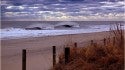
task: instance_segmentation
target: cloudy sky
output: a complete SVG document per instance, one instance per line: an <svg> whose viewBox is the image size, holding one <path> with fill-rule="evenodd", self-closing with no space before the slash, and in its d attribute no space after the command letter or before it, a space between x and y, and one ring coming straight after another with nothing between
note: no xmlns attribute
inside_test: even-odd
<svg viewBox="0 0 125 70"><path fill-rule="evenodd" d="M116 1L111 0L105 1L107 0L102 1L96 0L2 0L1 3L1 16L2 20L12 20L10 21L16 20L25 21L23 20L30 21L94 21L101 21L99 20L106 21L106 20L113 21L111 20L118 21L123 20L125 15L124 13L125 7L125 2L121 1L114 0Z"/></svg>

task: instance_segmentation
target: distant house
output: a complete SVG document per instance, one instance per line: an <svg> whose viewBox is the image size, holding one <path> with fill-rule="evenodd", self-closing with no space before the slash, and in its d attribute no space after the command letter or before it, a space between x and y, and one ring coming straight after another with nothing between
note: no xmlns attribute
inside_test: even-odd
<svg viewBox="0 0 125 70"><path fill-rule="evenodd" d="M54 26L57 27L68 27L66 28L75 27L79 27L81 26L77 23L73 22L60 22L62 23L58 23Z"/></svg>
<svg viewBox="0 0 125 70"><path fill-rule="evenodd" d="M39 24L32 24L26 27L25 29L28 30L41 30L50 29L54 29L54 26L50 24L44 23L45 24L41 23L37 23Z"/></svg>

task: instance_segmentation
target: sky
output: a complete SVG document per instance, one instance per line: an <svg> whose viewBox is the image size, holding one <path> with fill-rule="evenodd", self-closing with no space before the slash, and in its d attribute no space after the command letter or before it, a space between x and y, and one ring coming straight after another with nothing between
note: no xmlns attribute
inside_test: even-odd
<svg viewBox="0 0 125 70"><path fill-rule="evenodd" d="M1 3L1 18L2 20L15 21L102 21L120 21L124 20L125 14L124 15L125 7L125 3L124 1L112 0L107 0L109 1L103 0L70 0L2 0Z"/></svg>

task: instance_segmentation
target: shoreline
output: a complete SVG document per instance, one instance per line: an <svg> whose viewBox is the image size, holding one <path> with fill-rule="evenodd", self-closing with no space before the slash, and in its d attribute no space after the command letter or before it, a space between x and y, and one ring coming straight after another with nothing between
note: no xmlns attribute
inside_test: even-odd
<svg viewBox="0 0 125 70"><path fill-rule="evenodd" d="M47 31L48 33L46 33L46 31L43 31L43 33L42 32L39 33L39 32L38 33L32 33L30 34L30 33L26 35L24 35L24 36L22 35L22 36L18 36L18 35L20 35L21 33L20 34L17 34L17 36L15 35L14 37L12 33L12 36L8 36L6 37L6 34L4 38L4 34L1 35L1 40L14 40L14 39L38 38L38 37L64 36L64 35L76 35L76 34L97 33L97 32L104 32L109 30L100 30L100 31L97 29L97 30L92 31L90 30L90 32L87 30L88 32L86 32L86 30L83 29L80 29L80 30L70 30L70 31L65 30L65 31L63 30L63 31L56 31L54 30L54 31L50 31L49 33L48 30ZM11 35L11 34L8 34ZM45 33L44 33L45 32Z"/></svg>
<svg viewBox="0 0 125 70"><path fill-rule="evenodd" d="M15 38L5 39L1 39L1 41L5 41L16 40L31 39L32 38L40 38L51 37L60 36L73 35L86 34L99 33L106 32L110 32L108 31L99 31L101 32L96 32L84 33L80 33L68 34L55 35L42 36L34 37L26 37L22 38L24 37L20 38Z"/></svg>

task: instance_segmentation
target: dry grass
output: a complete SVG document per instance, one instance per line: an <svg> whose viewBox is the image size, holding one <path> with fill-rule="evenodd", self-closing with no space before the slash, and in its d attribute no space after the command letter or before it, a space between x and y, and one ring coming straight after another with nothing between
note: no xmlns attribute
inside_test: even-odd
<svg viewBox="0 0 125 70"><path fill-rule="evenodd" d="M111 28L111 34L112 34L115 36L109 40L106 37L106 44L101 45L96 43L95 43L90 46L79 48L80 47L75 48L77 47L73 47L71 48L70 46L70 58L69 63L65 64L65 61L64 54L61 54L59 60L59 61L52 70L124 70L124 35L121 25L117 25L116 28Z"/></svg>

